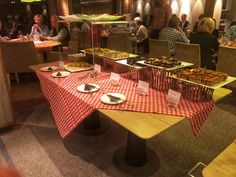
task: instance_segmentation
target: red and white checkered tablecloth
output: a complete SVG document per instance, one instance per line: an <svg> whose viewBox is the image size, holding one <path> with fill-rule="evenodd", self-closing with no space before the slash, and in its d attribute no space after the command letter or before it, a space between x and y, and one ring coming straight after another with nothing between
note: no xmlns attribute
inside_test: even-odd
<svg viewBox="0 0 236 177"><path fill-rule="evenodd" d="M60 134L64 139L73 129L77 127L80 122L97 109L112 109L141 112L165 114L169 115L182 116L188 118L190 121L194 134L197 135L201 127L211 111L214 105L214 101L200 102L193 102L183 99L182 98L177 108L169 108L166 103L166 94L164 93L150 88L147 96L141 96L136 93L136 83L131 80L125 79L121 77L119 87L113 86L109 83L110 73L102 73L95 79L91 78L77 79L82 76L91 71L80 72L71 74L65 78L53 78L50 72L46 72L36 71L36 72L41 84L42 90L48 100ZM110 105L102 103L100 99L103 94L108 92L123 93L126 97L127 101L121 105ZM93 83L100 86L100 90L92 94L82 93L77 91L77 87L84 83Z"/></svg>

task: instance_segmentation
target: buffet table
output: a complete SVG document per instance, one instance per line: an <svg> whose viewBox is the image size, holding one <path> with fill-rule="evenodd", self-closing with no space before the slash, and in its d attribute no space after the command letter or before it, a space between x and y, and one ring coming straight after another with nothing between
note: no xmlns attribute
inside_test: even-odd
<svg viewBox="0 0 236 177"><path fill-rule="evenodd" d="M60 78L53 78L51 72L43 72L38 69L44 66L57 66L59 63L51 63L49 64L43 64L31 67L36 73L40 81L41 87L50 104L51 109L60 134L63 138L70 134L80 123L96 110L105 115L109 118L128 130L127 145L119 149L114 156L114 164L121 170L132 175L143 173L153 174L157 170L159 162L158 158L154 152L147 148L146 140L151 138L182 120L186 117L190 122L194 135L197 135L201 127L211 111L214 105L214 101L211 100L203 102L192 102L181 98L180 104L175 108L167 106L166 94L162 92L150 88L147 96L141 96L137 94L137 83L133 80L129 78L129 73L122 74L119 84L119 86L112 86L109 80L111 73L103 72L95 78L83 77L92 71L87 71L72 73L66 77ZM104 104L100 99L103 95L111 92L124 94L126 96L126 100L121 104ZM85 83L93 83L99 85L100 89L92 93L82 93L77 90L78 86ZM136 167L142 167L140 169Z"/></svg>

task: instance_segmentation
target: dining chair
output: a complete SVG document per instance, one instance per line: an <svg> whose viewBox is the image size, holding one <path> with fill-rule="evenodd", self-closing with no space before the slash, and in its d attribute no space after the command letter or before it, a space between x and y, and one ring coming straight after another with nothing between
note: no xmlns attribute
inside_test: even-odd
<svg viewBox="0 0 236 177"><path fill-rule="evenodd" d="M114 50L117 50L122 52L133 53L132 39L131 38L130 34L126 32L113 32L109 35L107 43L107 48Z"/></svg>
<svg viewBox="0 0 236 177"><path fill-rule="evenodd" d="M169 47L168 46L168 41L166 40L161 40L149 39L149 57L156 57L165 56L170 57Z"/></svg>
<svg viewBox="0 0 236 177"><path fill-rule="evenodd" d="M185 62L194 63L195 68L196 67L200 67L201 65L201 58L200 45L198 44L190 44L186 43L176 42L175 45L175 58Z"/></svg>
<svg viewBox="0 0 236 177"><path fill-rule="evenodd" d="M227 73L231 76L236 77L236 57L235 59L236 53L236 48L223 46L219 46L218 57L218 62L216 66L216 70L219 71ZM235 88L236 88L236 81L235 81L230 84L229 85Z"/></svg>
<svg viewBox="0 0 236 177"><path fill-rule="evenodd" d="M32 70L30 70L29 66L32 65L38 64L44 62L38 58L37 59L36 50L34 44L31 40L30 42L1 42L0 45L2 52L3 61L6 73L10 84L10 73L14 73L16 78L17 83L19 84L20 82L19 78L18 73L23 73L32 72Z"/></svg>

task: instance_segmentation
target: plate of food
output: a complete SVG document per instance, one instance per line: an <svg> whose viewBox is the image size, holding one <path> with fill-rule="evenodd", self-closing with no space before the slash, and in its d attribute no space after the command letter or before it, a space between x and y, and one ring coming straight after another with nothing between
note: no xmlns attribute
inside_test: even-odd
<svg viewBox="0 0 236 177"><path fill-rule="evenodd" d="M55 66L46 66L39 69L44 72L48 72L57 70L57 67Z"/></svg>
<svg viewBox="0 0 236 177"><path fill-rule="evenodd" d="M70 75L70 72L66 71L59 71L57 72L53 72L51 75L54 77L59 78L66 77Z"/></svg>
<svg viewBox="0 0 236 177"><path fill-rule="evenodd" d="M70 62L64 65L65 70L72 72L75 72L88 70L93 68L94 67L90 64L86 62Z"/></svg>
<svg viewBox="0 0 236 177"><path fill-rule="evenodd" d="M95 84L82 84L78 86L77 89L79 92L88 93L95 92L99 90L100 88L100 86Z"/></svg>
<svg viewBox="0 0 236 177"><path fill-rule="evenodd" d="M126 96L120 93L106 93L102 95L101 100L103 103L108 104L113 104L111 105L119 104L123 103L126 99Z"/></svg>

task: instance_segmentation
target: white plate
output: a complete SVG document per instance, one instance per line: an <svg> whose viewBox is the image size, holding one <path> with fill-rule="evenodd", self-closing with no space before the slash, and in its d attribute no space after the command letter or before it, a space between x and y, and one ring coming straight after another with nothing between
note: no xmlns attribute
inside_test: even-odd
<svg viewBox="0 0 236 177"><path fill-rule="evenodd" d="M57 76L58 72L56 72L52 73L52 76L55 77L59 78L68 76L69 74L70 76L70 72L66 71L60 71L61 75L62 76Z"/></svg>
<svg viewBox="0 0 236 177"><path fill-rule="evenodd" d="M100 86L95 84L90 84L88 85L92 85L96 87L90 90L91 91L85 90L84 91L85 85L86 84L82 84L78 86L77 89L77 90L81 92L86 93L94 92L100 89Z"/></svg>
<svg viewBox="0 0 236 177"><path fill-rule="evenodd" d="M101 100L103 103L110 104L114 104L112 105L116 104L120 104L122 103L126 100L126 96L122 94L118 93L106 93L108 94L103 94L101 98ZM107 96L110 95L121 98L121 99L115 102L111 102L109 97Z"/></svg>
<svg viewBox="0 0 236 177"><path fill-rule="evenodd" d="M39 44L44 43L42 41L38 40L34 41L33 40L34 44Z"/></svg>
<svg viewBox="0 0 236 177"><path fill-rule="evenodd" d="M58 68L55 66L47 66L45 67L40 68L40 70L46 72L54 71ZM49 67L51 67L52 70L49 70Z"/></svg>

